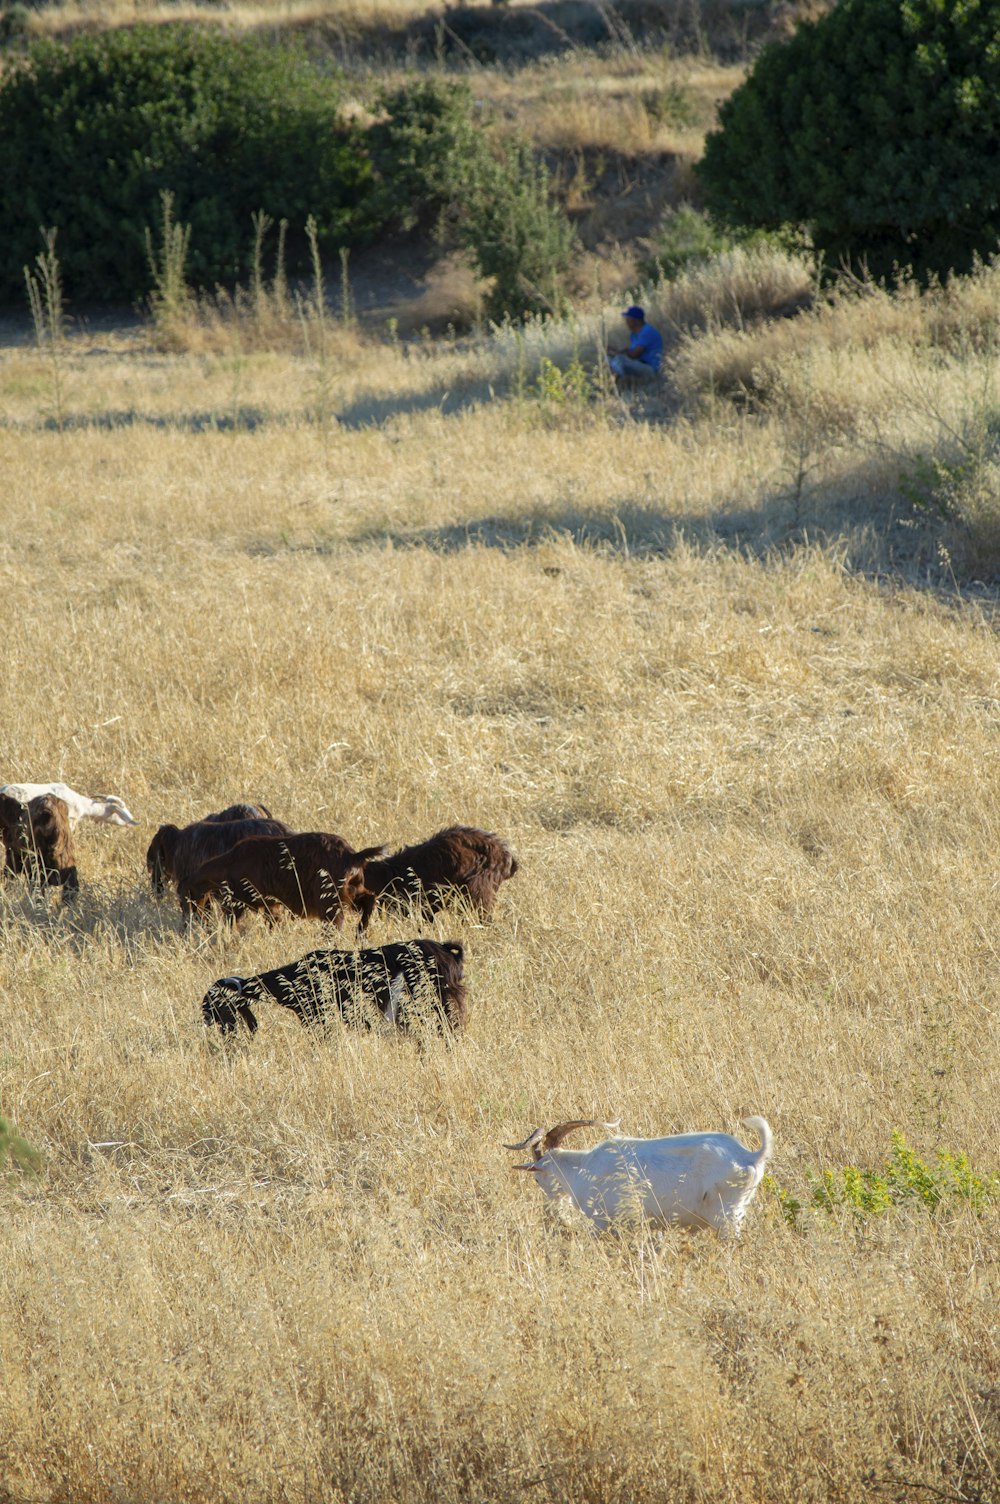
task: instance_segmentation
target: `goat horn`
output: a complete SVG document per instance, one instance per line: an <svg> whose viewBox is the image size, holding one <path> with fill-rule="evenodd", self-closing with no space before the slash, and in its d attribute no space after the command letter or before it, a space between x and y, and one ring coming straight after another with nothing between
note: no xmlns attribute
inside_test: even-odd
<svg viewBox="0 0 1000 1504"><path fill-rule="evenodd" d="M527 1148L536 1149L542 1138L543 1134L543 1129L539 1127L532 1131L525 1140L520 1143L514 1144L505 1144L502 1146L515 1152L519 1152Z"/></svg>
<svg viewBox="0 0 1000 1504"><path fill-rule="evenodd" d="M568 1133L575 1129L587 1126L607 1126L596 1120L572 1120L560 1124L553 1128L545 1135L541 1148L541 1153L544 1154L557 1147Z"/></svg>

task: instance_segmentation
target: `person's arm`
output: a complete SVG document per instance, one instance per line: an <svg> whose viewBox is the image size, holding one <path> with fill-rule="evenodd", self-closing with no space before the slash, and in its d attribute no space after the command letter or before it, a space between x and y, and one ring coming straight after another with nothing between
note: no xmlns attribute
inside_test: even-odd
<svg viewBox="0 0 1000 1504"><path fill-rule="evenodd" d="M630 340L628 348L626 352L627 356L633 359L641 359L644 352L647 348L647 340L642 337L646 327L644 324L641 329L630 335Z"/></svg>

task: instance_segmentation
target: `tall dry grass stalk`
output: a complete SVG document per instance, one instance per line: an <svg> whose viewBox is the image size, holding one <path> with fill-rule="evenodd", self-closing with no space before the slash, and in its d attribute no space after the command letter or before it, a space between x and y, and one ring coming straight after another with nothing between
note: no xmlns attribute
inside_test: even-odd
<svg viewBox="0 0 1000 1504"><path fill-rule="evenodd" d="M66 343L66 320L61 271L56 250L57 231L54 227L42 231L46 249L36 257L34 269L26 267L23 272L38 353L44 358L50 375L52 404L56 426L63 429L65 401L64 384L64 358Z"/></svg>
<svg viewBox="0 0 1000 1504"><path fill-rule="evenodd" d="M0 558L2 776L122 793L142 826L79 829L80 902L63 910L9 880L0 892L0 1113L45 1160L38 1177L14 1171L0 1184L8 1248L0 1294L0 1496L12 1500L566 1500L775 1504L942 1495L979 1503L997 1496L1000 1436L996 1206L807 1216L792 1230L772 1189L754 1202L741 1246L632 1229L605 1239L553 1220L500 1145L561 1117L621 1118L625 1132L726 1128L762 1111L776 1132L775 1184L804 1198L810 1170L882 1163L895 1127L926 1157L944 1147L994 1169L1000 1156L995 869L1000 682L993 601L937 594L891 518L886 452L839 441L823 450L808 521L824 541L787 541L784 410L740 413L719 403L672 421L596 404L589 424L538 429L529 404L501 400L518 355L510 332L445 351L356 342L353 362L330 362L331 426L318 444L305 356L248 355L241 396L258 414L253 431L220 431L231 382L224 360L71 340L67 362L89 374L61 435L42 426L35 352L9 349L0 365L5 521ZM509 835L523 864L487 926L459 915L374 922L374 943L422 930L465 941L472 1025L453 1045L307 1032L272 1008L253 1042L224 1052L205 1036L198 1005L209 982L350 939L304 924L184 933L176 905L150 896L143 855L154 829L249 797L296 825L397 845L459 819ZM859 343L845 345L842 386L900 437L912 416ZM580 333L541 324L526 331L533 356L560 360ZM794 325L815 387L828 380L821 322ZM908 566L891 587L863 571Z"/></svg>

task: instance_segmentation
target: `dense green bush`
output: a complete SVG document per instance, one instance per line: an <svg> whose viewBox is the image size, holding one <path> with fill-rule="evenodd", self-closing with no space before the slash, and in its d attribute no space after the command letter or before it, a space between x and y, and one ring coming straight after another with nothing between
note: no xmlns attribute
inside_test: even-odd
<svg viewBox="0 0 1000 1504"><path fill-rule="evenodd" d="M664 211L656 228L646 241L647 253L640 263L640 272L647 279L674 279L693 266L719 256L740 246L749 248L755 245L781 244L780 237L758 230L733 229L716 223L711 216L686 204Z"/></svg>
<svg viewBox="0 0 1000 1504"><path fill-rule="evenodd" d="M173 192L175 219L191 226L188 277L199 286L232 281L244 270L252 247L252 213L262 209L300 229L311 212L327 245L361 241L371 230L370 169L359 131L340 119L337 83L323 76L299 52L182 26L126 28L78 37L68 44L39 41L0 80L0 245L0 299L23 298L23 271L41 247L40 226L58 228L60 260L67 293L76 298L135 299L150 289L145 230L161 224L163 191Z"/></svg>
<svg viewBox="0 0 1000 1504"><path fill-rule="evenodd" d="M873 276L893 276L896 267L911 266L919 276L969 270L976 254L991 255L1000 243L1000 173L996 167L1000 132L1000 0L844 0L818 22L802 24L789 42L765 48L747 80L720 109L720 130L709 136L699 173L711 212L734 223L774 229L786 223L806 227L829 265L865 263Z"/></svg>
<svg viewBox="0 0 1000 1504"><path fill-rule="evenodd" d="M470 254L480 274L493 280L485 311L496 320L506 315L518 318L531 313L555 313L563 310L565 277L574 255L575 233L563 209L551 197L549 175L545 165L525 142L498 143L473 161L463 182L463 198L456 228L457 238Z"/></svg>
<svg viewBox="0 0 1000 1504"><path fill-rule="evenodd" d="M552 196L546 166L526 143L496 138L473 118L473 101L466 85L427 80L405 86L384 97L385 119L371 128L370 147L378 182L375 198L379 217L407 229L436 219L442 241L464 247L481 276L492 280L485 311L493 318L556 311L563 302L563 283L574 253L575 236L566 214Z"/></svg>
<svg viewBox="0 0 1000 1504"><path fill-rule="evenodd" d="M383 115L369 130L368 144L376 180L375 201L377 216L386 224L407 231L420 224L427 228L443 216L457 212L462 182L484 148L483 133L472 122L472 97L466 84L422 79L385 93L381 100Z"/></svg>

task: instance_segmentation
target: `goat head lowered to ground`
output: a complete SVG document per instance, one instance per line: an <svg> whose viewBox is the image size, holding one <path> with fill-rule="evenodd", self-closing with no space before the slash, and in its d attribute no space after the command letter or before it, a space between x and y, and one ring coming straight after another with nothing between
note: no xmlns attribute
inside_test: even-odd
<svg viewBox="0 0 1000 1504"><path fill-rule="evenodd" d="M0 835L5 852L4 865L6 870L16 874L25 874L40 885L61 886L65 897L75 896L79 886L68 811L65 801L51 794L36 795L25 804L0 792Z"/></svg>
<svg viewBox="0 0 1000 1504"><path fill-rule="evenodd" d="M721 1236L738 1236L746 1211L761 1181L774 1142L768 1123L755 1115L742 1121L761 1138L761 1147L754 1152L729 1135L715 1132L689 1133L654 1139L614 1136L587 1150L560 1149L559 1145L570 1131L585 1126L614 1127L591 1120L572 1120L546 1132L538 1128L520 1144L504 1146L516 1151L532 1150L532 1162L514 1167L532 1172L545 1195L553 1199L567 1198L600 1230L619 1220L642 1220L696 1230L710 1226Z"/></svg>
<svg viewBox="0 0 1000 1504"><path fill-rule="evenodd" d="M358 910L365 891L365 868L368 861L384 852L384 845L355 850L341 837L332 833L310 832L287 835L257 835L241 840L229 850L202 863L194 873L177 884L182 911L186 917L216 901L229 921L237 921L248 911L260 911L275 919L283 908L299 917L330 921L342 929L346 910Z"/></svg>
<svg viewBox="0 0 1000 1504"><path fill-rule="evenodd" d="M265 998L293 1011L303 1024L326 1023L334 1015L360 1028L369 1029L383 1023L405 1034L425 1020L442 1031L462 1028L466 1013L466 991L463 985L464 953L460 943L417 939L357 951L313 950L298 960L266 972L246 977L226 976L212 984L201 1003L204 1021L230 1035L242 1023L253 1034L259 1025L250 1003Z"/></svg>
<svg viewBox="0 0 1000 1504"><path fill-rule="evenodd" d="M452 897L464 898L484 919L492 912L500 884L518 872L518 862L508 843L493 833L472 826L450 826L417 844L402 848L389 856L370 861L366 873L367 896L360 905L365 927L376 904L415 902L429 917L443 908Z"/></svg>

